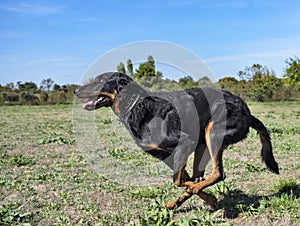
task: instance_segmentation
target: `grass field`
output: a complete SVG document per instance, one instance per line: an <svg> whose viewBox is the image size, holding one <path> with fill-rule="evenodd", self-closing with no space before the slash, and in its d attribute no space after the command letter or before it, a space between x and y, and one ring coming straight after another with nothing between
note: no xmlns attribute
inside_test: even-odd
<svg viewBox="0 0 300 226"><path fill-rule="evenodd" d="M0 225L152 225L300 225L300 102L283 102L281 103L250 103L249 106L253 114L263 121L270 131L273 143L275 157L280 166L280 175L271 174L261 162L259 138L253 129L246 140L226 149L224 156L224 163L227 176L226 180L205 190L216 195L219 201L219 210L211 211L197 196L193 197L178 210L168 211L162 208L163 203L174 200L183 190L172 185L171 172L159 171L160 164L137 149L122 127L111 114L108 109L97 111L95 115L97 137L88 136L79 141L77 136L84 132L73 128L72 105L34 106L0 106ZM99 161L93 161L93 156L98 156ZM97 139L97 144L88 139Z"/></svg>

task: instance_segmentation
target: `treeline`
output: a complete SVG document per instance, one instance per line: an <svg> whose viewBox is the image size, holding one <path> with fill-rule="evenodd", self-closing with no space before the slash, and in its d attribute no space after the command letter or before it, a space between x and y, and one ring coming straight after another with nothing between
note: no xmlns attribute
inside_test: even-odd
<svg viewBox="0 0 300 226"><path fill-rule="evenodd" d="M162 90L169 91L194 87L213 86L229 90L247 100L256 101L271 101L294 100L300 100L300 59L297 57L291 57L285 61L286 65L285 71L281 78L277 77L275 72L266 67L259 64L254 64L251 66L247 66L237 74L238 79L235 77L224 77L214 84L208 77L202 77L196 81L190 76L186 76L182 77L177 81L166 78L164 78L162 72L156 70L155 61L153 57L149 56L147 61L140 64L134 71L132 62L129 58L125 65L122 61L116 68L117 71L128 74L136 81L145 87L152 90ZM58 85L50 78L42 80L39 86L33 82L25 82L9 83L5 85L0 85L0 105L10 105L14 104L27 105L54 104L59 104L72 103L74 98L73 93L77 86L76 84L64 85Z"/></svg>
<svg viewBox="0 0 300 226"><path fill-rule="evenodd" d="M132 61L129 59L126 66L122 61L116 68L120 73L126 73L131 76L142 85L153 90L171 90L184 89L194 87L213 86L229 90L247 100L264 102L266 101L300 100L300 60L297 56L288 58L285 62L286 66L284 73L280 78L276 76L275 72L265 66L258 64L254 64L251 66L247 66L237 74L238 79L235 77L223 77L216 83L212 83L208 77L202 77L196 81L190 76L186 76L181 78L177 81L163 78L162 72L156 70L155 66L155 62L152 56L148 56L148 62L142 63L133 71Z"/></svg>
<svg viewBox="0 0 300 226"><path fill-rule="evenodd" d="M266 101L275 101L296 100L300 100L300 62L298 58L291 58L286 61L288 65L282 78L278 78L274 72L266 67L259 64L254 64L250 67L246 67L243 71L238 71L239 80L233 77L224 77L218 81L218 85L222 88L232 91L232 92L240 95L243 99L247 100L263 102Z"/></svg>
<svg viewBox="0 0 300 226"><path fill-rule="evenodd" d="M0 85L0 104L2 105L6 104L7 105L13 105L17 104L22 105L30 105L53 104L59 104L72 103L74 98L73 93L77 85L73 84L69 85L61 85L55 84L51 78L43 79L39 86L33 82L27 82L23 83L19 81L15 84L13 83L9 83L4 86Z"/></svg>

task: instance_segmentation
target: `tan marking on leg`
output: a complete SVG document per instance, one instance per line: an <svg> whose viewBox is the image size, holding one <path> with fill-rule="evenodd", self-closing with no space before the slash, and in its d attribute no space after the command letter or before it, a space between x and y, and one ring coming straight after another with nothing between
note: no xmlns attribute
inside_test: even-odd
<svg viewBox="0 0 300 226"><path fill-rule="evenodd" d="M219 168L218 170L219 164L218 156L216 156L212 158L212 162L213 166L212 167L212 171L211 175L208 179L191 184L192 183L187 184L188 182L184 184L186 185L192 190L193 190L194 193L198 193L204 189L214 184L219 181L222 176L220 173L220 172Z"/></svg>
<svg viewBox="0 0 300 226"><path fill-rule="evenodd" d="M219 150L219 151L215 153L211 146L211 142L210 135L213 124L213 123L214 122L210 121L205 129L205 137L206 143L210 153L212 161L212 171L211 176L207 179L196 183L188 182L184 183L184 185L191 189L194 193L198 193L207 187L208 187L214 184L219 181L220 181L223 176L220 171L224 172L223 171L222 156L223 150Z"/></svg>
<svg viewBox="0 0 300 226"><path fill-rule="evenodd" d="M180 197L175 199L175 200L164 205L165 208L169 209L173 209L180 206L193 195L193 194L194 193L185 191ZM174 174L173 181L176 186L181 187L182 187L184 182L191 179L185 169L185 166L183 166L178 172Z"/></svg>
<svg viewBox="0 0 300 226"><path fill-rule="evenodd" d="M210 151L211 149L210 136L210 132L213 125L213 121L209 121L209 122L206 127L205 130L205 138L206 144Z"/></svg>
<svg viewBox="0 0 300 226"><path fill-rule="evenodd" d="M185 171L185 167L187 166L183 166L178 172L174 174L173 178L173 182L176 186L181 187L183 182L183 178L184 180L183 176L186 177L186 175L183 175L188 173ZM188 174L187 176L189 177Z"/></svg>
<svg viewBox="0 0 300 226"><path fill-rule="evenodd" d="M172 209L180 207L183 203L193 196L194 193L193 192L191 189L187 188L187 190L179 197L175 199L175 200L164 205L164 207L168 209ZM188 174L185 169L185 167L181 167L183 168L178 172L174 181L175 185L176 185L179 187L183 186L186 181L191 180L190 176ZM196 194L213 208L215 208L217 203L217 199L214 196L207 193L203 191L200 191Z"/></svg>
<svg viewBox="0 0 300 226"><path fill-rule="evenodd" d="M210 134L211 128L212 130L213 123L214 122L210 121L207 126L205 130L205 137L207 146L208 146L213 163L213 170L212 174L208 180L200 180L199 182L195 183L189 180L191 180L191 179L188 175L183 166L182 170L178 174L175 181L177 186L187 186L187 190L178 198L173 201L166 204L164 206L169 209L173 209L177 207L178 208L179 207L194 194L196 194L207 203L212 207L215 208L217 203L217 199L214 196L202 191L204 188L214 184L215 180L218 176L218 168L216 168L220 165L218 163L219 155L214 155L211 149ZM196 163L194 161L194 171L196 166L197 168L197 163L200 158L201 161L201 155L197 156ZM185 172L188 177L187 180L183 181L181 177Z"/></svg>

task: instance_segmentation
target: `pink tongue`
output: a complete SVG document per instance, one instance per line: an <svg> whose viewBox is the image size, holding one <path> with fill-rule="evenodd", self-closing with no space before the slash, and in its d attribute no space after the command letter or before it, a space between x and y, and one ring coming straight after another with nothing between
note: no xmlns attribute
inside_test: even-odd
<svg viewBox="0 0 300 226"><path fill-rule="evenodd" d="M83 103L82 106L83 109L86 109L88 106L93 105L94 101L90 100L90 101Z"/></svg>

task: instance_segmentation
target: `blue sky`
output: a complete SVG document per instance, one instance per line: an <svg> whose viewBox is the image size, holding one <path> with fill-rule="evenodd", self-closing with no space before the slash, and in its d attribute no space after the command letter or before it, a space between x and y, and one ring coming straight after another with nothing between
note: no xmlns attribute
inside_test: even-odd
<svg viewBox="0 0 300 226"><path fill-rule="evenodd" d="M127 43L145 40L160 40L175 43L192 51L205 61L217 79L226 76L236 76L238 71L255 63L259 63L273 69L277 76L281 76L286 65L285 60L289 57L300 56L300 1L294 0L238 0L159 0L145 1L89 0L85 1L77 0L31 0L27 1L9 0L0 0L0 84L19 81L32 81L39 84L43 78L51 77L58 84L78 83L90 64L100 56L114 48Z"/></svg>

